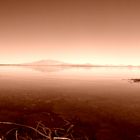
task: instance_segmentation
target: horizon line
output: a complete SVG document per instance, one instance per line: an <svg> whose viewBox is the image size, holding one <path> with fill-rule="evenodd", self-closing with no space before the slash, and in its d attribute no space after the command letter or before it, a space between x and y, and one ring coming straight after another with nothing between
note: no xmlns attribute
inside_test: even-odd
<svg viewBox="0 0 140 140"><path fill-rule="evenodd" d="M89 63L85 64L87 63L80 64L76 63L78 64L69 63L61 64L27 64L23 63L25 64L21 63L15 64L14 63L10 64L9 63L5 64L6 63L0 63L0 66L75 66L79 67L77 66L81 67L79 66L83 67L81 66L85 67L83 66L88 67L140 67L140 65L125 64L93 64Z"/></svg>

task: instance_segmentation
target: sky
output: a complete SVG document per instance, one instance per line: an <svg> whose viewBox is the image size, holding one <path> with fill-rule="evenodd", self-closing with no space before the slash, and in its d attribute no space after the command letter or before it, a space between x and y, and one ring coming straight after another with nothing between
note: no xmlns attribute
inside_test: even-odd
<svg viewBox="0 0 140 140"><path fill-rule="evenodd" d="M116 65L120 64L127 65L140 65L140 4L140 0L0 0L0 64L14 64L19 63L30 62L47 59L57 60L65 62L74 63L112 64Z"/></svg>

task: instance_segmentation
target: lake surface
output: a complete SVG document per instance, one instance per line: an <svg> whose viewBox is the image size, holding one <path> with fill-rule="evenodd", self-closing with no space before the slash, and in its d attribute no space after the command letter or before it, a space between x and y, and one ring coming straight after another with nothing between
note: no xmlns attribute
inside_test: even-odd
<svg viewBox="0 0 140 140"><path fill-rule="evenodd" d="M140 83L134 83L129 81L128 79L135 78L140 78L140 68L136 67L131 68L125 67L65 67L57 66L59 67L39 66L25 66L27 67L19 66L1 66L0 69L0 121L24 121L22 112L25 115L29 114L30 116L29 120L25 120L27 121L34 120L34 118L38 119L38 117L33 117L37 115L48 111L49 110L54 112L58 114L68 120L73 120L71 119L77 118L81 120L81 122L85 122L93 126L94 139L99 140L130 140L128 139L139 140L140 138ZM18 115L20 111L21 115Z"/></svg>

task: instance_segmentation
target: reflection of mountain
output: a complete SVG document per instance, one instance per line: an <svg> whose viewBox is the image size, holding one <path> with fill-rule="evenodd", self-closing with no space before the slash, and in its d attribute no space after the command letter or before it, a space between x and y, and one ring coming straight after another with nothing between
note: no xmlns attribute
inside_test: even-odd
<svg viewBox="0 0 140 140"><path fill-rule="evenodd" d="M28 68L35 70L35 71L39 71L39 72L46 72L47 73L47 72L59 72L59 71L63 71L64 69L69 69L70 67L63 67L63 66L43 66L42 64L41 66L28 66ZM27 68L27 67L26 68Z"/></svg>
<svg viewBox="0 0 140 140"><path fill-rule="evenodd" d="M55 72L59 72L64 70L73 69L85 69L86 70L94 68L92 67L81 67L66 65L55 65L53 66L49 65L51 66L47 65L49 66L45 65L44 66L42 65L37 66L39 65L29 65L31 66L26 66L26 68L29 68L36 71L41 72L48 73Z"/></svg>

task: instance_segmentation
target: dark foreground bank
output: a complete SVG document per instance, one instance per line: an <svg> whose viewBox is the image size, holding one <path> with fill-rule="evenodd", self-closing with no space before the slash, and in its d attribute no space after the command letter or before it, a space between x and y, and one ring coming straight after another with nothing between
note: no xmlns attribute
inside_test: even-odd
<svg viewBox="0 0 140 140"><path fill-rule="evenodd" d="M48 140L46 139L54 140L58 139L69 140L123 140L139 140L140 136L139 134L140 130L139 123L134 124L127 121L122 118L118 118L112 115L107 112L103 112L100 108L91 110L88 105L85 107L86 104L80 104L83 102L77 103L73 102L73 104L65 100L60 99L60 100L51 101L46 103L30 100L32 102L22 102L20 99L20 102L11 102L8 100L3 103L1 101L0 108L0 136L1 140ZM61 108L61 111L57 109L55 108Z"/></svg>

